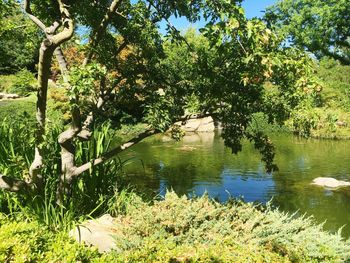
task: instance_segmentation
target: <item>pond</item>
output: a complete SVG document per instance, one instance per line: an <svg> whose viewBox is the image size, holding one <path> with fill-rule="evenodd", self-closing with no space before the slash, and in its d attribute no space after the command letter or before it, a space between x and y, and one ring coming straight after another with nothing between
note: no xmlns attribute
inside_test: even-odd
<svg viewBox="0 0 350 263"><path fill-rule="evenodd" d="M156 195L164 195L167 189L173 189L178 195L199 196L206 192L212 197L222 202L226 201L230 196L243 198L245 201L266 203L271 200L273 205L283 211L314 216L315 220L320 223L325 222L324 228L335 233L343 225L342 235L350 238L350 187L334 191L311 185L312 180L317 177L333 177L340 180L350 180L350 141L303 139L289 135L270 136L276 146L276 162L280 170L271 174L265 173L263 165L260 160L260 156L250 143L244 143L243 151L237 155L232 155L229 149L225 147L219 133L202 133L187 136L180 142L171 141L166 135L155 136L133 147L123 154L122 159L129 160L124 168L125 174L132 185L149 194Z"/></svg>

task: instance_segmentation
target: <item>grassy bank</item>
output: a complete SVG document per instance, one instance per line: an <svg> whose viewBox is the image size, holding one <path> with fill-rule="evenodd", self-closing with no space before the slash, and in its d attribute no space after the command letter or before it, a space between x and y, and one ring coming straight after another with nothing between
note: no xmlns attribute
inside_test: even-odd
<svg viewBox="0 0 350 263"><path fill-rule="evenodd" d="M350 259L350 243L341 239L340 235L335 235L324 232L321 226L314 225L311 219L294 217L269 208L264 208L233 200L224 205L215 202L205 197L189 200L185 197L179 197L169 191L164 200L156 201L151 204L145 202L133 194L120 195L114 201L116 205L113 212L116 218L115 223L118 230L115 234L117 250L108 254L99 254L96 249L84 247L69 239L65 231L54 231L49 227L35 221L16 220L10 217L0 216L0 262L161 262L342 262Z"/></svg>
<svg viewBox="0 0 350 263"><path fill-rule="evenodd" d="M36 97L34 94L30 96L13 100L0 100L0 120L4 119L5 117L11 119L16 119L20 120L20 118L24 115L25 115L30 118L34 119L35 117L35 111Z"/></svg>

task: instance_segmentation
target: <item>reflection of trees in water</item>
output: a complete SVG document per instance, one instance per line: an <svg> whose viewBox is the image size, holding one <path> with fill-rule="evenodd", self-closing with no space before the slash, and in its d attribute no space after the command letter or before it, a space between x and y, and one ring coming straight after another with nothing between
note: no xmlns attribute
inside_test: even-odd
<svg viewBox="0 0 350 263"><path fill-rule="evenodd" d="M349 180L348 175L350 171L350 157L348 153L350 146L350 142L342 141L342 142L299 139L291 136L284 136L272 137L277 149L276 162L280 168L280 172L273 172L272 177L266 175L259 155L251 144L244 143L242 152L236 156L231 154L229 150L225 148L221 139L211 135L204 138L194 134L180 142L170 141L166 138L159 136L138 145L126 154L137 159L136 163L125 168L126 173L131 183L144 192L155 195L167 188L172 188L179 194L187 194L199 189L207 188L212 191L211 196L226 195L225 189L234 189L238 197L241 193L248 200L259 196L260 200L268 200L273 196L273 203L282 210L286 211L313 214L319 222L328 219L326 226L330 230L350 222L350 188L334 192L327 192L310 184L314 178L322 176L329 176L344 180ZM262 178L266 180L273 180L273 184L262 183ZM346 227L345 231L350 237L350 227ZM145 166L144 171L139 159L143 159Z"/></svg>
<svg viewBox="0 0 350 263"><path fill-rule="evenodd" d="M202 181L217 181L219 173L223 168L224 162L222 161L225 154L221 149L220 145L214 143L214 133L205 133L201 134L192 134L186 137L180 142L176 142L169 140L163 136L158 136L146 142L136 146L131 154L136 158L142 159L145 165L145 169L141 177L140 166L132 165L126 168L126 173L137 175L136 184L140 186L140 181L153 181L152 185L144 182L141 185L151 186L154 193L160 189L169 188L173 189L179 194L186 194L194 188L195 182ZM153 183L157 180L157 184Z"/></svg>
<svg viewBox="0 0 350 263"><path fill-rule="evenodd" d="M349 180L350 163L346 161L348 154L350 143L345 141L308 140L286 137L281 137L277 143L277 161L280 171L273 174L273 179L275 182L275 188L267 194L273 196L273 204L282 210L292 212L298 211L299 215L305 214L314 216L316 220L320 223L326 220L325 227L330 230L335 231L343 225L350 223L350 188L334 191L326 190L320 187L309 185L315 177L333 177L340 179ZM346 236L350 236L350 227L348 226L343 231Z"/></svg>

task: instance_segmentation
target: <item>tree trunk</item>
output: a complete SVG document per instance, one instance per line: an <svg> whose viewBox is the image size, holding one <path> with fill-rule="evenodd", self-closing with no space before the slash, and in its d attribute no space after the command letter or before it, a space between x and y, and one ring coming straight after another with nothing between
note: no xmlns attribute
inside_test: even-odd
<svg viewBox="0 0 350 263"><path fill-rule="evenodd" d="M55 50L54 54L56 57L59 64L60 69L63 79L63 80L66 84L68 81L68 64L64 56L62 49L59 47L58 46Z"/></svg>
<svg viewBox="0 0 350 263"><path fill-rule="evenodd" d="M59 180L59 184L56 195L57 202L62 204L64 200L64 197L71 197L71 186L74 178L74 174L76 169L75 160L75 150L74 139L81 130L80 112L76 101L73 101L72 116L72 123L70 128L59 135L58 142L60 144L61 150L61 174Z"/></svg>
<svg viewBox="0 0 350 263"><path fill-rule="evenodd" d="M43 166L43 158L45 129L46 117L47 98L48 80L50 75L50 71L52 59L55 48L49 40L45 39L41 45L39 57L38 74L38 89L37 96L36 113L37 125L35 137L36 142L35 153L35 157L33 162L30 168L30 175L28 183L33 184L40 189L42 186L42 179L41 170Z"/></svg>

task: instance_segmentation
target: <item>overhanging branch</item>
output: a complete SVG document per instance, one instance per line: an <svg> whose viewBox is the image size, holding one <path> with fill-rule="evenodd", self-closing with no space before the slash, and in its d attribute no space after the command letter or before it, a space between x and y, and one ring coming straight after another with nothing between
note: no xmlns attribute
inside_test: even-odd
<svg viewBox="0 0 350 263"><path fill-rule="evenodd" d="M84 172L90 169L94 166L101 164L107 161L123 151L131 147L140 142L146 138L158 133L159 133L159 131L153 130L147 130L125 143L103 154L99 157L93 160L88 163L86 163L77 168L74 173L74 177L78 176Z"/></svg>

